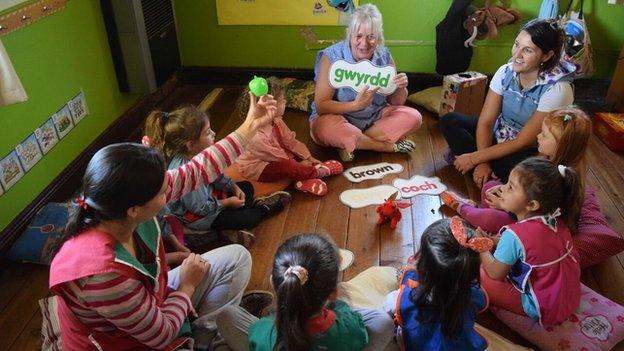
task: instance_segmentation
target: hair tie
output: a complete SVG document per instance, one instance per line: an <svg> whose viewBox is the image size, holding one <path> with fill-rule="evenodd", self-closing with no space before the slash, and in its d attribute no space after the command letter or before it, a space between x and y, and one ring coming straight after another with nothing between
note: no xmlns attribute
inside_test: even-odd
<svg viewBox="0 0 624 351"><path fill-rule="evenodd" d="M567 168L566 166L562 165L558 165L558 170L561 176L564 177L565 177L565 172Z"/></svg>
<svg viewBox="0 0 624 351"><path fill-rule="evenodd" d="M563 120L564 122L568 122L568 121L572 120L572 116L568 114L566 114L563 116Z"/></svg>
<svg viewBox="0 0 624 351"><path fill-rule="evenodd" d="M494 244L490 238L480 237L474 237L468 240L465 228L463 222L459 216L453 216L451 219L450 227L453 235L459 244L464 247L469 248L474 251L478 253L486 252L491 250Z"/></svg>
<svg viewBox="0 0 624 351"><path fill-rule="evenodd" d="M150 138L146 135L144 135L141 140L141 144L145 146L150 147Z"/></svg>
<svg viewBox="0 0 624 351"><path fill-rule="evenodd" d="M86 210L90 207L89 206L86 201L86 199L84 195L81 195L76 198L75 197L75 202L77 205L85 210Z"/></svg>
<svg viewBox="0 0 624 351"><path fill-rule="evenodd" d="M295 266L289 266L289 267L284 273L284 278L287 278L291 275L295 275L299 280L300 281L300 285L302 286L307 282L308 278L308 273L307 269L301 266L297 265Z"/></svg>
<svg viewBox="0 0 624 351"><path fill-rule="evenodd" d="M167 122L169 118L170 113L168 112L162 112L162 114L161 118L163 122L163 123L167 123Z"/></svg>

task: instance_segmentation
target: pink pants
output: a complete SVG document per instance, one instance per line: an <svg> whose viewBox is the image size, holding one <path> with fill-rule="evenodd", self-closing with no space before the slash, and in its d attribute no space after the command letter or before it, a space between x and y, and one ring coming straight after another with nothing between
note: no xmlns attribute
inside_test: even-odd
<svg viewBox="0 0 624 351"><path fill-rule="evenodd" d="M497 180L491 180L484 185L481 190L481 202L480 207L477 207L466 204L461 205L459 209L459 213L462 218L466 219L469 223L475 227L479 227L488 232L496 234L503 226L515 223L514 218L508 213L502 210L490 208L485 200L487 191L494 186L501 185L501 182Z"/></svg>
<svg viewBox="0 0 624 351"><path fill-rule="evenodd" d="M363 134L361 130L347 121L342 115L332 114L325 114L318 117L311 122L310 127L310 133L313 140L318 144L324 146L330 146L344 149L349 152L355 150L357 141ZM372 125L380 128L387 138L386 141L393 143L415 130L419 128L422 123L422 116L416 109L405 106L387 106L381 112L380 118Z"/></svg>
<svg viewBox="0 0 624 351"><path fill-rule="evenodd" d="M481 285L488 295L490 304L520 315L526 316L522 306L521 293L513 287L513 285L507 281L498 281L489 277L483 268L481 268L480 277L480 281Z"/></svg>

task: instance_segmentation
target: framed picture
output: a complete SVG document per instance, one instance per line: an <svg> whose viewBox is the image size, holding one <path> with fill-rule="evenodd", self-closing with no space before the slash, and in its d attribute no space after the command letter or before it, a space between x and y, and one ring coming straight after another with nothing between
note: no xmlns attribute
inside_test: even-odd
<svg viewBox="0 0 624 351"><path fill-rule="evenodd" d="M35 130L35 135L43 154L47 154L52 147L57 144L59 139L54 126L54 121L52 116L47 121L43 123L40 127Z"/></svg>
<svg viewBox="0 0 624 351"><path fill-rule="evenodd" d="M78 94L69 101L67 105L69 107L74 124L78 123L89 113L87 104L86 103L86 99L83 91L81 90Z"/></svg>
<svg viewBox="0 0 624 351"><path fill-rule="evenodd" d="M74 125L72 119L69 107L65 105L53 116L54 124L60 140L61 139L64 138L73 128Z"/></svg>
<svg viewBox="0 0 624 351"><path fill-rule="evenodd" d="M5 190L9 190L24 174L24 172L21 167L17 153L14 149L5 157L0 161L0 183Z"/></svg>
<svg viewBox="0 0 624 351"><path fill-rule="evenodd" d="M39 147L35 134L33 133L28 137L21 143L17 145L16 150L23 168L26 173L41 159L43 155Z"/></svg>

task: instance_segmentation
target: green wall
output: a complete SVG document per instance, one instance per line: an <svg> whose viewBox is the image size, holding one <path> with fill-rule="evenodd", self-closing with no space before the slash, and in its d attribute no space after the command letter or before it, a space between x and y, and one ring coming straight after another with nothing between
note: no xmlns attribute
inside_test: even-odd
<svg viewBox="0 0 624 351"><path fill-rule="evenodd" d="M6 228L7 224L35 198L49 183L125 110L136 101L136 96L119 93L98 0L71 0L65 9L26 27L0 38L3 43L28 95L28 101L0 107L1 138L0 143L0 158L4 156L83 88L91 112L16 184L0 198L0 229Z"/></svg>
<svg viewBox="0 0 624 351"><path fill-rule="evenodd" d="M300 34L301 26L217 26L215 1L174 0L182 60L184 65L295 68L312 68L317 48L307 48ZM452 0L380 0L372 1L360 0L374 3L379 7L384 17L384 28L386 40L408 40L416 43L403 46L390 46L399 70L409 72L435 72L435 26L444 16ZM595 49L596 77L610 77L616 62L618 53L624 41L624 33L621 29L624 18L624 5L607 5L607 0L585 0L585 9L592 43ZM511 45L520 25L514 25L500 29L498 38L490 41L479 41L474 52L471 68L486 73L493 73L510 55ZM512 0L512 5L523 13L525 19L536 17L542 0ZM344 37L344 27L313 27L320 39L335 39ZM568 0L560 0L561 11L567 4Z"/></svg>

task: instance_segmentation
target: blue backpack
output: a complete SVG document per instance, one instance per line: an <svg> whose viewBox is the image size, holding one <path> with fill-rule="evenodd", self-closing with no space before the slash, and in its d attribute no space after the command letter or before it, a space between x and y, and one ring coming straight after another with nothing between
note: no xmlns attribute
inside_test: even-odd
<svg viewBox="0 0 624 351"><path fill-rule="evenodd" d="M543 0L541 6L540 11L538 17L539 19L543 19L556 18L558 15L558 1L556 0Z"/></svg>

